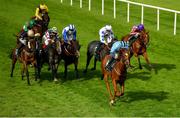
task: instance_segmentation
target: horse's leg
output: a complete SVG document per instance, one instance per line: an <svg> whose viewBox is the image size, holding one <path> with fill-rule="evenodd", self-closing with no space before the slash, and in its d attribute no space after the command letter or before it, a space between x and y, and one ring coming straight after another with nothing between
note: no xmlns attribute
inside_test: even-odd
<svg viewBox="0 0 180 118"><path fill-rule="evenodd" d="M78 62L75 62L74 65L75 66L76 78L79 78L78 70L77 65L78 67Z"/></svg>
<svg viewBox="0 0 180 118"><path fill-rule="evenodd" d="M57 72L59 64L59 62L55 64L55 68L54 73L55 75L54 78L55 76L54 80L55 82L58 81L57 76Z"/></svg>
<svg viewBox="0 0 180 118"><path fill-rule="evenodd" d="M24 78L24 76L25 66L23 62L21 73L22 81Z"/></svg>
<svg viewBox="0 0 180 118"><path fill-rule="evenodd" d="M33 64L35 71L35 81L37 81L38 76L39 78L38 73L38 67L36 62L36 60Z"/></svg>
<svg viewBox="0 0 180 118"><path fill-rule="evenodd" d="M119 96L115 94L117 94L117 86L116 81L113 77L112 80L112 81L114 89L114 94L113 98L115 101L115 96L117 96Z"/></svg>
<svg viewBox="0 0 180 118"><path fill-rule="evenodd" d="M137 56L139 67L141 70L142 68L140 60L140 56Z"/></svg>
<svg viewBox="0 0 180 118"><path fill-rule="evenodd" d="M124 80L121 84L121 96L125 95L124 94Z"/></svg>
<svg viewBox="0 0 180 118"><path fill-rule="evenodd" d="M94 67L90 70L96 70L96 64L97 60L95 56L94 59Z"/></svg>
<svg viewBox="0 0 180 118"><path fill-rule="evenodd" d="M151 66L149 59L148 58L147 52L145 52L144 51L143 56L146 61L146 62L149 66L150 67L152 68L152 64Z"/></svg>
<svg viewBox="0 0 180 118"><path fill-rule="evenodd" d="M39 51L37 51L36 56L37 70L37 75L40 80L40 74L42 65L41 60L41 55ZM38 47L39 47L39 46L38 45Z"/></svg>
<svg viewBox="0 0 180 118"><path fill-rule="evenodd" d="M30 85L29 75L28 68L27 64L24 62L23 63L23 64L25 68L27 80L28 85Z"/></svg>
<svg viewBox="0 0 180 118"><path fill-rule="evenodd" d="M67 65L65 61L64 64L64 68L65 66L64 74L64 78L68 77L67 76Z"/></svg>
<svg viewBox="0 0 180 118"><path fill-rule="evenodd" d="M91 59L93 55L91 55L87 53L86 68L83 72L84 73L86 73Z"/></svg>
<svg viewBox="0 0 180 118"><path fill-rule="evenodd" d="M115 102L114 101L110 88L110 85L108 80L108 76L106 75L104 75L104 80L106 84L106 87L109 93L110 97L110 103L111 105Z"/></svg>
<svg viewBox="0 0 180 118"><path fill-rule="evenodd" d="M53 64L52 63L50 64L52 76L52 80L54 80L55 76L55 68Z"/></svg>
<svg viewBox="0 0 180 118"><path fill-rule="evenodd" d="M103 80L104 76L104 74L101 75L101 80Z"/></svg>
<svg viewBox="0 0 180 118"><path fill-rule="evenodd" d="M119 77L115 74L112 74L112 78L111 76L112 80L112 82L114 89L114 99L116 95L116 97L122 96L121 95L119 88L118 90L117 82L119 82L115 80L119 80L116 78ZM113 75L114 75L114 76L113 77Z"/></svg>
<svg viewBox="0 0 180 118"><path fill-rule="evenodd" d="M12 54L12 63L11 72L10 76L13 77L13 73L15 66L15 65L17 61L17 56L16 58L14 54Z"/></svg>
<svg viewBox="0 0 180 118"><path fill-rule="evenodd" d="M135 67L131 65L131 63L130 59L132 58L133 54L133 52L130 52L129 61L129 66L130 68L134 68Z"/></svg>

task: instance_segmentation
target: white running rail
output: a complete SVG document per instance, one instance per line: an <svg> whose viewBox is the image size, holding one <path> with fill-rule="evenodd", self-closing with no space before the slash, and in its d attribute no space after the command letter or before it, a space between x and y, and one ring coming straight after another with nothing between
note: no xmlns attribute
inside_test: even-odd
<svg viewBox="0 0 180 118"><path fill-rule="evenodd" d="M145 4L134 2L127 0L114 0L114 5L113 7L114 11L113 9L114 13L114 18L116 18L116 1L123 2L127 3L127 22L131 21L130 20L130 5L133 4L131 5L136 5L141 6L141 22L143 25L144 21L144 7L156 9L157 11L157 28L158 32L160 28L159 26L160 22L159 18L160 14L160 10L174 13L174 35L176 35L177 18L177 14L180 14L180 11L169 9L156 6L152 6L152 5ZM104 15L104 0L102 0L102 15ZM89 0L89 11L91 11L91 1L93 0ZM80 8L82 8L82 0L80 0ZM71 0L70 3L71 7L73 3L73 0ZM63 1L64 0L61 0L61 4Z"/></svg>

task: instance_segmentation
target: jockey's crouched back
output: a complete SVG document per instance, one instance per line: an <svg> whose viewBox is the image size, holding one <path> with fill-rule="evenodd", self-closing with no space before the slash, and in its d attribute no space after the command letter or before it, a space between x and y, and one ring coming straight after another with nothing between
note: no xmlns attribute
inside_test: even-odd
<svg viewBox="0 0 180 118"><path fill-rule="evenodd" d="M70 46L70 41L72 40L76 41L76 32L77 34L75 26L73 24L69 24L69 25L65 27L62 31L62 37L66 47L69 43Z"/></svg>

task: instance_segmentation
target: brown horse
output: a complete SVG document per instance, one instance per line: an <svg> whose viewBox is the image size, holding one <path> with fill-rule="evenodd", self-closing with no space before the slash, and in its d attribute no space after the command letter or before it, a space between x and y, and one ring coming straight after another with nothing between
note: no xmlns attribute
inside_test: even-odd
<svg viewBox="0 0 180 118"><path fill-rule="evenodd" d="M151 66L149 59L148 58L147 52L147 48L149 41L149 32L143 31L141 31L140 34L139 38L133 43L130 49L130 58L134 55L136 57L137 57L139 65L139 68L142 69L142 67L140 61L140 55L142 55L145 59L148 65L152 68L152 64ZM125 36L121 39L124 41L128 41L129 37L131 37L131 35L129 34ZM130 66L132 67L131 64ZM130 62L130 59L129 60Z"/></svg>
<svg viewBox="0 0 180 118"><path fill-rule="evenodd" d="M71 64L74 64L75 68L76 76L77 79L79 77L78 72L78 67L77 69L78 63L78 59L80 55L80 51L79 53L80 48L79 41L76 41L72 40L71 39L70 44L68 44L63 41L62 40L61 47L62 50L61 59L65 60L64 61L64 67L65 65L64 76L66 79L67 75L67 66Z"/></svg>
<svg viewBox="0 0 180 118"><path fill-rule="evenodd" d="M106 65L108 60L111 58L110 55L106 55L104 59L102 61L101 66L102 72L104 76L104 78L103 78L106 84L107 89L110 96L110 105L112 105L115 101L115 97L118 97L123 95L124 93L124 82L126 78L127 71L126 70L126 65L129 65L129 50L123 49L122 48L119 52L119 57L114 65L114 66L111 72L107 71L105 68ZM108 80L108 76L109 77L111 78L114 89L114 96L112 93L110 89L110 84ZM121 87L121 93L117 87L117 85L118 83Z"/></svg>
<svg viewBox="0 0 180 118"><path fill-rule="evenodd" d="M21 51L19 56L17 58L17 55L15 53L15 49L13 50L11 55L12 61L11 73L11 77L13 77L13 71L15 67L15 65L18 59L23 65L23 67L21 73L22 79L23 81L24 76L24 72L26 72L27 81L28 85L30 85L29 74L28 69L28 65L30 65L30 64L34 66L35 68L35 79L37 82L37 78L40 77L40 73L38 67L37 68L37 63L35 54L36 44L36 40L35 42L34 38L32 38L28 37L28 44L22 48L22 51Z"/></svg>

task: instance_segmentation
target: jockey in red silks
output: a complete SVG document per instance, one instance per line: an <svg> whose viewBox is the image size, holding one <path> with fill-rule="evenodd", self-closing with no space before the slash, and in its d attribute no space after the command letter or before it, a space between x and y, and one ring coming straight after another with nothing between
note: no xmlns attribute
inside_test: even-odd
<svg viewBox="0 0 180 118"><path fill-rule="evenodd" d="M43 40L43 49L46 49L51 41L55 41L60 40L58 32L58 29L55 27L51 27L53 28L48 29L45 33L42 38ZM61 53L61 47L58 47L59 50L58 53ZM53 39L55 40L52 40Z"/></svg>

